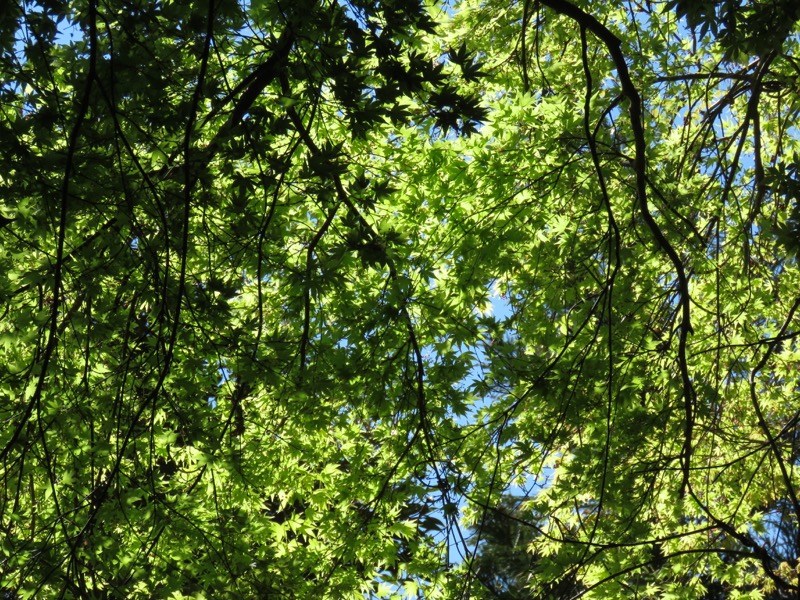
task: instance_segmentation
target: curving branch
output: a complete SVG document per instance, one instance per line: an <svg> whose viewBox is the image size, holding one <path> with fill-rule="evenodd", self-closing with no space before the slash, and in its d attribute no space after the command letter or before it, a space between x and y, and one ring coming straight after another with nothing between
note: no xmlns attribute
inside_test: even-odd
<svg viewBox="0 0 800 600"><path fill-rule="evenodd" d="M444 481L434 458L435 445L433 432L429 422L425 386L425 371L420 343L417 337L414 323L405 305L398 307L408 333L411 350L413 354L415 366L414 381L420 425L424 441L432 458L431 464L440 483ZM339 176L331 173L330 177L338 203L331 210L325 222L309 246L308 251L306 277L310 277L314 249L329 227L339 205L345 206L349 212L353 216L375 244L381 245L385 243L383 239L352 201ZM304 144L312 156L320 156L322 151L313 138L294 107L290 106L287 110L287 114ZM310 326L310 301L307 290L304 299L304 328L301 340L300 360L301 380L306 360L306 349ZM291 92L289 80L285 73L280 73L279 78L283 93L288 96ZM395 262L387 256L387 261L390 271L390 278L395 282L399 276Z"/></svg>
<svg viewBox="0 0 800 600"><path fill-rule="evenodd" d="M66 162L60 190L60 209L58 222L55 260L53 268L52 302L50 306L49 325L47 341L41 353L41 366L34 390L18 422L10 439L0 452L0 462L4 461L21 436L23 430L27 425L35 408L38 416L41 410L41 401L50 363L58 345L59 315L61 311L63 286L63 273L68 256L65 251L68 220L68 208L70 204L70 186L74 174L75 162L83 127L89 113L92 94L97 82L98 45L97 14L97 4L93 0L88 6L89 22L89 63L82 94L78 103L75 121L69 134L66 152ZM48 469L52 463L43 433L41 419L39 418L40 433L47 461ZM51 472L50 476L51 484L55 477ZM53 498L57 503L57 497L54 492Z"/></svg>
<svg viewBox="0 0 800 600"><path fill-rule="evenodd" d="M690 299L687 274L683 262L652 216L647 199L646 154L646 145L642 115L642 100L637 88L632 81L625 57L621 49L621 40L593 16L565 0L541 0L542 4L575 21L581 28L592 32L607 48L616 67L623 94L629 99L629 115L635 147L634 166L637 196L641 215L661 251L669 258L677 276L679 297L678 302L682 315L679 340L678 361L682 381L684 404L684 442L681 458L683 477L680 492L682 498L685 494L689 481L696 393L689 374L687 360L687 347L688 335L693 332L690 317Z"/></svg>

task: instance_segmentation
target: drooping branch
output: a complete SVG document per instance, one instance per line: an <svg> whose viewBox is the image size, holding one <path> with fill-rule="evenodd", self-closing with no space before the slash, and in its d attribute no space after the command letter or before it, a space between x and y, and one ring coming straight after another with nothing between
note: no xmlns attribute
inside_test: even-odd
<svg viewBox="0 0 800 600"><path fill-rule="evenodd" d="M97 83L98 41L97 18L97 6L95 2L89 2L89 44L88 71L85 78L83 91L77 106L75 121L69 133L66 151L66 161L60 189L60 208L57 227L56 254L53 268L52 301L49 312L49 325L47 341L41 354L41 367L33 393L27 403L10 439L0 452L0 462L4 461L18 440L35 409L40 413L40 406L50 363L58 344L59 316L61 310L63 287L63 276L66 258L65 248L70 200L70 187L73 182L76 156L83 128L89 113L92 93ZM44 453L50 455L45 445ZM46 444L43 434L41 443ZM48 455L48 469L51 462Z"/></svg>
<svg viewBox="0 0 800 600"><path fill-rule="evenodd" d="M751 371L749 379L749 389L751 401L759 426L766 438L780 470L783 482L792 504L796 516L800 517L800 502L796 493L790 470L791 466L787 467L786 463L781 454L776 437L772 432L759 402L756 387L756 379L763 370L769 359L782 342L774 340L768 346L764 355L758 363ZM798 297L793 304L778 334L778 340L784 336L793 320L795 314L800 307L800 297ZM796 545L800 548L800 530L797 534Z"/></svg>
<svg viewBox="0 0 800 600"><path fill-rule="evenodd" d="M642 101L638 90L631 77L621 46L621 40L596 18L566 0L541 0L542 4L575 21L580 27L592 32L607 48L616 67L623 94L629 99L629 114L635 150L634 162L635 184L640 213L661 251L667 255L676 273L682 319L679 338L678 361L682 381L684 404L684 443L681 459L683 478L681 486L681 497L685 494L689 481L694 419L695 392L688 370L686 351L688 336L692 331L690 316L690 299L687 274L681 258L659 227L650 211L647 194L647 182L646 145L642 113Z"/></svg>
<svg viewBox="0 0 800 600"><path fill-rule="evenodd" d="M406 327L412 352L414 357L415 369L414 379L418 413L420 418L420 428L429 453L434 457L433 433L429 423L425 385L425 372L421 348L416 332L415 326L406 306L397 307ZM340 177L332 173L330 177L338 203L346 208L368 235L371 241L377 245L384 245L385 241L358 209L346 191ZM314 140L294 107L289 105L287 113L304 144L312 156L320 157L323 152ZM301 342L300 364L302 373L306 359L306 349L310 323L310 299L305 295L304 310L304 330ZM309 246L307 266L312 264L313 250L328 228L336 212L334 207L317 235ZM390 279L397 282L398 271L395 263L390 257L386 256ZM290 82L283 72L279 77L284 95L289 96L291 92ZM437 475L437 480L444 481L434 459L432 465ZM310 277L310 268L306 271L306 276Z"/></svg>
<svg viewBox="0 0 800 600"><path fill-rule="evenodd" d="M121 440L118 451L109 470L93 489L93 503L85 523L71 545L71 552L75 554L79 541L93 529L100 510L109 497L113 482L119 475L125 452L134 437L135 425L149 407L154 412L157 398L161 392L171 369L181 321L181 306L185 293L189 239L189 219L191 211L192 194L196 179L189 167L195 125L205 83L216 14L213 1L209 6L207 14L202 57L200 62L197 83L192 95L191 109L184 131L182 146L184 161L183 219L178 293L175 302L175 308L169 336L166 346L167 350L165 359L160 367L157 381L153 389L148 392L145 398L137 408L131 423Z"/></svg>

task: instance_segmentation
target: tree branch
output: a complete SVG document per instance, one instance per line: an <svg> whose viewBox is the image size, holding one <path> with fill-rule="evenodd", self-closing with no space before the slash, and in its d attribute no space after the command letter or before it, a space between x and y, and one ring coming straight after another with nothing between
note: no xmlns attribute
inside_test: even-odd
<svg viewBox="0 0 800 600"><path fill-rule="evenodd" d="M624 55L621 49L621 40L594 17L565 0L541 0L542 4L573 20L581 27L590 31L604 43L610 54L616 68L623 93L629 100L629 114L635 149L634 167L636 182L636 188L640 212L658 246L668 257L674 268L678 281L679 298L678 302L682 313L682 320L679 340L678 361L683 387L685 425L684 430L684 445L681 457L683 476L680 495L684 496L689 480L694 419L695 392L688 370L686 350L688 336L692 331L690 316L690 300L688 281L683 262L654 219L650 211L647 198L646 159L646 145L642 115L642 101L637 88L632 81Z"/></svg>

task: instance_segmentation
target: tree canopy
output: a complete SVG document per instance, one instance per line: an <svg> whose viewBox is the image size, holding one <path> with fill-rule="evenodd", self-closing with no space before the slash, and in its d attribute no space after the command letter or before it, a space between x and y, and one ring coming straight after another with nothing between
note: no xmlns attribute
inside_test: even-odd
<svg viewBox="0 0 800 600"><path fill-rule="evenodd" d="M698 1L477 0L17 0L0 16L0 588L7 598L677 598L800 598L800 392L800 266L800 45L797 3L787 0Z"/></svg>

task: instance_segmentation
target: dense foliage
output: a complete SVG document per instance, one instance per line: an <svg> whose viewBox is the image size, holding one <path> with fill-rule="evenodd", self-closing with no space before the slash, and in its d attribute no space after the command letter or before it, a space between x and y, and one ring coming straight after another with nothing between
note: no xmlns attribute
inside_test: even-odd
<svg viewBox="0 0 800 600"><path fill-rule="evenodd" d="M692 598L795 597L800 593L798 334L800 226L800 66L796 3L785 0L713 1L464 0L430 5L417 0L21 0L0 14L0 573L5 597L133 598L584 597ZM497 542L511 522L516 542L500 556Z"/></svg>

